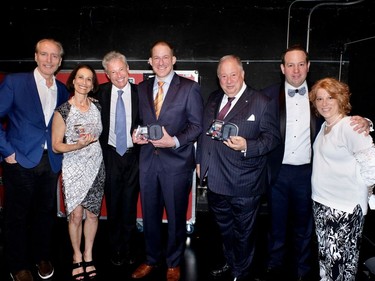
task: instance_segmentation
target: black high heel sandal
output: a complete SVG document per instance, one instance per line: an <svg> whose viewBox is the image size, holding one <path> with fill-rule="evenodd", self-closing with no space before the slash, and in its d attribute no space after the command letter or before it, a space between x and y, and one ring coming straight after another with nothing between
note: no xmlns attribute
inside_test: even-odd
<svg viewBox="0 0 375 281"><path fill-rule="evenodd" d="M90 280L92 280L96 278L97 276L97 271L95 265L93 261L90 261L86 262L85 260L84 264L85 264L86 277ZM86 268L94 265L95 269L90 271L86 271Z"/></svg>
<svg viewBox="0 0 375 281"><path fill-rule="evenodd" d="M79 268L82 268L83 270L83 272L73 275L72 276L72 281L83 281L85 277L85 266L84 262L80 262L78 263L73 263L72 266L72 270Z"/></svg>

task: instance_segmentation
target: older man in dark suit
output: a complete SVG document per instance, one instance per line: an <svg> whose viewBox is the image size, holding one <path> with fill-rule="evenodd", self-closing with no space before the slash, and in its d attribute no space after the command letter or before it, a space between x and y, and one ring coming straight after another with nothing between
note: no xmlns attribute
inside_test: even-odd
<svg viewBox="0 0 375 281"><path fill-rule="evenodd" d="M120 266L125 263L129 265L134 263L134 243L136 228L137 203L139 192L139 146L133 144L131 134L135 127L139 124L138 105L138 97L137 86L129 82L129 67L125 55L116 51L111 51L104 56L102 64L106 74L110 81L100 85L96 98L98 99L102 107L101 115L102 117L103 131L99 139L102 147L106 171L105 195L109 227L109 235L111 258L112 265ZM124 129L125 133L124 139L119 136L117 122L120 122L120 126ZM118 103L123 103L124 110L119 117Z"/></svg>
<svg viewBox="0 0 375 281"><path fill-rule="evenodd" d="M149 62L156 76L139 84L139 107L140 117L144 126L151 125L161 126L162 131L148 139L137 137L133 134L133 142L141 144L140 161L140 189L146 250L146 261L138 267L132 275L133 278L141 278L147 275L162 261L163 246L162 233L162 218L164 206L166 210L168 225L168 238L166 250L167 281L178 281L180 277L180 264L184 254L186 235L186 216L189 195L192 185L192 179L195 166L195 149L194 144L202 130L203 100L200 93L199 83L177 75L172 69L176 61L172 47L168 42L156 42L152 47Z"/></svg>
<svg viewBox="0 0 375 281"><path fill-rule="evenodd" d="M203 125L205 129L211 128L199 138L197 155L198 161L197 171L201 181L207 177L208 189L208 204L213 213L222 235L226 263L222 268L212 271L211 274L216 277L231 270L234 280L240 280L248 277L254 254L254 228L261 201L261 197L265 192L266 166L267 154L279 144L280 140L275 103L265 96L247 86L243 79L245 75L240 58L233 55L228 55L221 58L218 65L217 72L221 88L210 95L205 108ZM225 107L229 107L229 111L224 114ZM230 107L226 105L229 101Z"/></svg>

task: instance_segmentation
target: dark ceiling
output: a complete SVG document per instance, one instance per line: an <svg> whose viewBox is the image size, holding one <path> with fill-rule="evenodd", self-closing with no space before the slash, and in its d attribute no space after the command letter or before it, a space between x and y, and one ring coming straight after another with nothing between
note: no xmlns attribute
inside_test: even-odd
<svg viewBox="0 0 375 281"><path fill-rule="evenodd" d="M104 52L113 49L120 49L127 53L130 59L147 59L149 45L156 39L166 39L175 44L180 59L192 60L217 58L226 53L233 52L244 58L261 59L276 59L287 44L288 9L292 3L289 33L289 43L306 43L309 35L309 51L312 56L322 59L336 59L339 52L345 43L375 36L375 0L353 1L307 1L261 0L210 1L204 0L178 1L142 1L138 0L114 1L95 1L31 1L27 4L20 5L18 1L8 2L0 11L0 21L2 28L3 38L1 46L0 59L15 59L30 58L36 40L45 37L54 37L62 42L66 50L66 59L101 58Z"/></svg>
<svg viewBox="0 0 375 281"><path fill-rule="evenodd" d="M176 70L199 70L204 96L216 87L216 63L221 56L231 53L238 55L245 63L247 78L255 88L261 88L280 79L280 54L290 45L300 43L309 48L310 58L315 63L309 74L314 78L324 76L337 76L342 70L345 80L348 74L348 63L341 63L341 59L347 61L351 52L357 52L357 46L364 45L371 47L360 48L361 56L373 52L375 39L375 0L288 1L280 0L192 0L186 1L172 0L164 1L128 0L44 1L30 1L25 4L8 0L0 10L0 23L2 35L2 41L0 45L0 72L9 72L31 70L35 65L33 57L35 44L40 38L51 37L63 42L65 53L62 68L70 69L78 62L84 61L92 63L94 67L101 69L101 59L107 51L116 50L123 52L129 60L131 69L148 69L149 46L156 40L169 40L175 47L177 59Z"/></svg>

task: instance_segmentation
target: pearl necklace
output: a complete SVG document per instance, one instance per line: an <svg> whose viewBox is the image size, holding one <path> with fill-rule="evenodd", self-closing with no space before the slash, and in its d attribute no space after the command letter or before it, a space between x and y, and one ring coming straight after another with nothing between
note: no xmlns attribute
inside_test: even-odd
<svg viewBox="0 0 375 281"><path fill-rule="evenodd" d="M330 123L332 124L328 124L326 120L325 124L325 130L329 130L327 129L332 126L341 118L341 114L339 114L337 118L332 122Z"/></svg>

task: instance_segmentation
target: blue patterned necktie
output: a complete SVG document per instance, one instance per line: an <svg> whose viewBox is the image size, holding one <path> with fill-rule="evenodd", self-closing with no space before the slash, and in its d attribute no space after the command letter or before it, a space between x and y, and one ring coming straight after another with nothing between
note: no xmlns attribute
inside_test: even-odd
<svg viewBox="0 0 375 281"><path fill-rule="evenodd" d="M306 93L306 88L304 87L302 87L298 89L288 89L288 95L292 97L294 97L296 93L300 93L298 94L303 95Z"/></svg>
<svg viewBox="0 0 375 281"><path fill-rule="evenodd" d="M125 153L127 149L126 125L126 115L124 103L122 99L123 90L118 90L118 97L116 105L116 114L115 123L116 145L116 151L119 155L123 156Z"/></svg>

